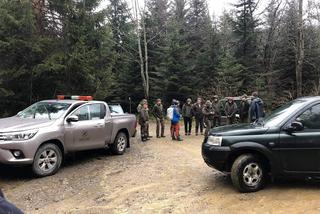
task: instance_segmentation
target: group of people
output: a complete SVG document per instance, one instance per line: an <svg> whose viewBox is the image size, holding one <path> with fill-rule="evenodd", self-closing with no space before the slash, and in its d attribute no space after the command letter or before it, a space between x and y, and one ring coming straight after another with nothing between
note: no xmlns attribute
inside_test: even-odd
<svg viewBox="0 0 320 214"><path fill-rule="evenodd" d="M200 96L194 104L189 97L180 109L180 102L174 99L171 105L166 112L167 117L171 122L171 126L170 128L172 140L182 141L180 134L180 124L179 124L181 117L183 118L185 135L187 136L191 134L193 118L195 119L195 135L202 134L207 135L210 129L221 125L221 119L223 112L229 125L235 123L237 113L239 113L240 123L253 122L264 116L263 102L261 98L258 97L258 92L253 92L250 99L247 95L243 95L239 104L240 106L237 105L233 98L229 97L224 105L222 103L217 95L213 96L213 100L206 100L204 103L203 100ZM146 141L153 137L149 135L149 114L148 101L144 98L140 103L137 108L139 115L139 123L141 127L141 140ZM151 111L156 120L156 137L158 138L165 137L164 132L165 126L164 122L165 118L164 114L164 110L161 99L157 99L156 102Z"/></svg>

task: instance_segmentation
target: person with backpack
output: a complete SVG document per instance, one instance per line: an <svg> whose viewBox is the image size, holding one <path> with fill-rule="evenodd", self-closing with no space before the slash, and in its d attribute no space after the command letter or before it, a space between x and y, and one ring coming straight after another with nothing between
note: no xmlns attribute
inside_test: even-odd
<svg viewBox="0 0 320 214"><path fill-rule="evenodd" d="M182 110L182 114L184 121L185 135L191 135L192 123L193 112L192 107L193 107L191 102L192 102L191 98L188 98L185 104L183 105Z"/></svg>
<svg viewBox="0 0 320 214"><path fill-rule="evenodd" d="M3 214L23 214L23 212L14 205L6 200L3 193L1 189L0 190L0 213Z"/></svg>
<svg viewBox="0 0 320 214"><path fill-rule="evenodd" d="M180 135L180 127L179 122L181 117L180 112L179 105L179 101L173 99L172 104L167 110L167 116L171 121L171 128L170 128L172 140L182 141L182 139Z"/></svg>
<svg viewBox="0 0 320 214"><path fill-rule="evenodd" d="M261 98L258 97L258 92L253 92L252 94L252 98L249 111L250 121L253 122L257 121L258 120L263 117L264 117L264 108L263 106L264 104Z"/></svg>
<svg viewBox="0 0 320 214"><path fill-rule="evenodd" d="M156 134L157 138L163 137L164 139L164 128L165 128L164 124L163 107L161 100L162 99L158 99L157 98L156 103L153 108L152 112L156 120ZM161 137L160 134L160 128L161 130Z"/></svg>

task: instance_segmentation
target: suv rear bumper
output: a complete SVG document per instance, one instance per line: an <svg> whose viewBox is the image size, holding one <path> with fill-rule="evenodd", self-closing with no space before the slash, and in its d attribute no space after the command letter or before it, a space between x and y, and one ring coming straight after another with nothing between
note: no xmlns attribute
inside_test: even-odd
<svg viewBox="0 0 320 214"><path fill-rule="evenodd" d="M231 151L230 147L221 147L209 145L205 143L203 143L202 146L202 156L204 160L207 165L220 171L226 171L226 165L228 157L231 152Z"/></svg>

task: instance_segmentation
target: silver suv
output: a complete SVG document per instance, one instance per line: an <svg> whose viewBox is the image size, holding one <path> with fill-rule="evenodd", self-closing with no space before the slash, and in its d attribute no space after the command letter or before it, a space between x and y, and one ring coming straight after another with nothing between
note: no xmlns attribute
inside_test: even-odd
<svg viewBox="0 0 320 214"><path fill-rule="evenodd" d="M45 100L34 104L12 117L0 119L0 163L20 165L21 164L31 164L33 171L39 177L51 175L57 172L61 165L64 155L69 152L109 147L114 154L122 155L130 144L130 137L134 136L136 131L136 119L135 115L128 114L116 115L111 115L107 103L99 101L59 100Z"/></svg>

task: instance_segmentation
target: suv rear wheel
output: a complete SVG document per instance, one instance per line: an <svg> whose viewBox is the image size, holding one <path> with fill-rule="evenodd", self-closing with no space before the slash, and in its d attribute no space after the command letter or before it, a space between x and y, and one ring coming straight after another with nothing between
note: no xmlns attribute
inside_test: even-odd
<svg viewBox="0 0 320 214"><path fill-rule="evenodd" d="M55 174L59 169L61 165L62 161L62 154L60 149L57 145L53 144L43 144L38 150L35 155L32 167L32 169L36 176L43 177Z"/></svg>
<svg viewBox="0 0 320 214"><path fill-rule="evenodd" d="M266 171L261 161L255 156L251 154L245 154L238 157L233 164L231 170L231 177L233 185L241 192L254 192L259 190L262 189L266 181Z"/></svg>
<svg viewBox="0 0 320 214"><path fill-rule="evenodd" d="M128 139L126 134L122 132L119 132L117 135L113 144L111 144L110 148L113 154L120 155L124 154L125 151L127 147L128 143Z"/></svg>

